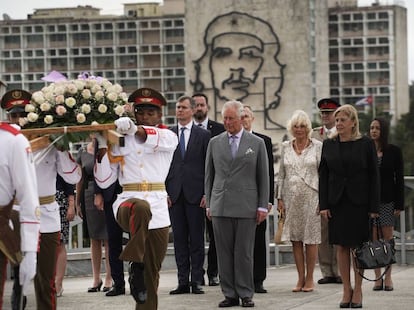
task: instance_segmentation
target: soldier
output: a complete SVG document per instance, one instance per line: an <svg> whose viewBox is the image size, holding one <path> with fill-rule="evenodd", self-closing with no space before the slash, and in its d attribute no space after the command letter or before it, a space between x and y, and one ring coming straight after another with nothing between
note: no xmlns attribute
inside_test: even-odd
<svg viewBox="0 0 414 310"><path fill-rule="evenodd" d="M117 179L123 190L118 196L113 205L113 210L117 221L123 230L130 233L131 237L119 259L130 262L129 281L131 292L136 302L136 309L157 309L158 305L157 293L159 280L159 271L167 250L170 221L167 202L167 194L164 183L167 176L174 152L178 143L177 135L161 124L162 112L162 106L166 105L166 100L159 92L148 88L140 88L130 95L129 100L134 106L136 124L128 117L122 117L114 122L118 132L125 135L125 147L114 146L109 153L103 136L97 135L99 146L97 162L95 168L95 179L99 187L104 189L112 185Z"/></svg>
<svg viewBox="0 0 414 310"><path fill-rule="evenodd" d="M36 300L38 309L47 310L56 310L56 293L55 282L57 251L57 247L59 246L61 225L60 221L59 206L55 200L56 188L56 178L58 173L69 184L75 184L79 181L81 176L79 167L67 151L60 151L53 147L48 147L34 152L36 177L38 186L37 191L38 199L40 206L40 245L37 257L37 265L36 276L34 280ZM21 119L24 115L25 106L30 102L31 94L23 90L11 90L4 95L2 99L2 107L8 111L9 119L13 122L20 123Z"/></svg>
<svg viewBox="0 0 414 310"><path fill-rule="evenodd" d="M37 259L36 254L39 243L40 214L34 163L29 142L21 133L19 127L6 122L0 122L0 249L0 309L3 302L3 293L7 260L13 265L20 265L20 270L14 275L21 292L20 282L23 288L23 293L27 293L30 281L35 277ZM14 107L25 101L30 100L31 94L23 91L7 92L1 102L1 107L12 113L18 113ZM12 309L17 309L21 300L21 294L17 295ZM9 220L13 221L13 229L9 225Z"/></svg>
<svg viewBox="0 0 414 310"><path fill-rule="evenodd" d="M329 244L328 233L328 222L323 218L321 218L321 243L319 246L318 256L319 260L319 264L323 278L318 280L318 284L336 283L341 284L342 282L341 278L338 273L336 254L336 250L335 246ZM322 126L313 129L312 137L322 141L329 138L336 132L334 112L340 105L338 102L330 98L326 98L319 100L317 104L320 111Z"/></svg>

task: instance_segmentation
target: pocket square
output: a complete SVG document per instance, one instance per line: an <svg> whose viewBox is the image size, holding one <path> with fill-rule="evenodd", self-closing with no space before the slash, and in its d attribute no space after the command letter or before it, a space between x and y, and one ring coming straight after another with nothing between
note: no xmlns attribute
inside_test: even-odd
<svg viewBox="0 0 414 310"><path fill-rule="evenodd" d="M250 148L248 148L245 153L245 155L254 154L255 152Z"/></svg>

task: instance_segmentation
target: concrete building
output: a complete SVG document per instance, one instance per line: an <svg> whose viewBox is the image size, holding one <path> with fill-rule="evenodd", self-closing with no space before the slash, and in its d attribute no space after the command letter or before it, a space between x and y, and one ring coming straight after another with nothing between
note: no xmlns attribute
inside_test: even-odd
<svg viewBox="0 0 414 310"><path fill-rule="evenodd" d="M329 10L329 47L330 95L338 99L343 104L354 104L363 98L369 97L366 103L370 104L376 113L386 112L393 116L392 120L394 124L402 114L407 113L409 109L408 86L407 45L407 16L405 7L397 5L380 5L379 1L373 2L372 6L366 7L356 7L356 0L343 3L336 1ZM366 104L359 105L360 110L367 108Z"/></svg>
<svg viewBox="0 0 414 310"><path fill-rule="evenodd" d="M212 1L190 0L164 0L163 4L145 3L125 4L123 16L101 15L99 7L83 6L63 8L37 9L24 20L0 20L0 79L7 83L8 89L21 88L33 91L41 89L46 83L40 79L52 70L60 71L69 78L75 78L83 71L107 78L122 85L128 93L143 85L163 91L170 103L165 112L167 125L174 123L174 103L181 94L202 91L208 93L212 106L211 117L220 120L221 104L228 99L238 99L253 107L256 115L255 130L264 131L278 144L286 134L284 128L286 121L295 109L303 109L318 120L316 102L322 97L330 96L338 98L341 103L353 103L370 94L378 111L386 111L393 115L394 122L408 110L407 38L406 9L399 5L373 5L369 7L357 7L357 0L264 0L250 1L216 0Z"/></svg>
<svg viewBox="0 0 414 310"><path fill-rule="evenodd" d="M98 76L102 76L122 85L128 94L139 87L147 86L163 91L171 105L166 110L166 114L175 115L175 100L185 92L184 43L184 1L166 0L162 6L158 3L132 4L125 5L125 16L104 16L99 14L100 9L89 6L79 6L75 8L49 9L37 9L25 20L4 20L0 22L0 79L8 83L8 89L22 88L33 92L42 88L46 84L40 79L52 70L57 70L71 79L86 71ZM166 117L166 123L174 123L176 119Z"/></svg>

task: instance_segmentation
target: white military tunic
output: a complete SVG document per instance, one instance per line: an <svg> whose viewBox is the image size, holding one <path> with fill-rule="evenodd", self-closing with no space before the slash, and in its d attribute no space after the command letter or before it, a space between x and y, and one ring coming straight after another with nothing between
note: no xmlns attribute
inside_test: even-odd
<svg viewBox="0 0 414 310"><path fill-rule="evenodd" d="M81 170L77 164L67 151L63 152L59 151L54 147L48 149L44 149L34 152L34 156L36 164L36 172L38 188L38 197L55 196L56 192L56 182L57 172L68 184L75 184L81 180ZM51 233L61 231L61 223L58 203L54 200L52 203L40 205L41 218L40 233Z"/></svg>
<svg viewBox="0 0 414 310"><path fill-rule="evenodd" d="M0 122L0 205L5 207L12 199L16 192L16 198L20 203L21 206L19 215L21 227L21 252L36 252L38 248L39 218L39 202L37 192L37 186L35 174L35 170L33 158L28 140L23 136L15 126Z"/></svg>
<svg viewBox="0 0 414 310"><path fill-rule="evenodd" d="M167 176L174 152L178 143L177 135L168 129L148 126L143 126L147 134L147 138L144 143L140 142L138 138L134 135L125 135L125 147L114 146L110 153L114 156L122 156L124 164L114 163L110 163L107 153L102 159L100 163L96 163L94 172L96 181L99 187L106 188L115 182L118 177L120 185L142 183L164 183ZM167 193L164 189L159 191L124 191L119 195L113 205L113 209L115 218L120 204L124 201L131 198L136 198L145 200L151 205L152 218L149 224L149 229L155 229L169 226L170 222L167 201Z"/></svg>

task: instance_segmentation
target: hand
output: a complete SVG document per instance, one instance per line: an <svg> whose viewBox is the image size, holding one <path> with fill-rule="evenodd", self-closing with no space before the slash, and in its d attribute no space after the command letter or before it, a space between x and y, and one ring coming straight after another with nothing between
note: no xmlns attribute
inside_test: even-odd
<svg viewBox="0 0 414 310"><path fill-rule="evenodd" d="M206 208L206 198L204 194L200 202L200 208Z"/></svg>
<svg viewBox="0 0 414 310"><path fill-rule="evenodd" d="M81 206L79 203L77 203L76 208L76 213L82 220L83 218L83 216Z"/></svg>
<svg viewBox="0 0 414 310"><path fill-rule="evenodd" d="M104 204L103 195L99 193L97 194L95 194L94 199L94 204L97 209L101 211L104 210Z"/></svg>
<svg viewBox="0 0 414 310"><path fill-rule="evenodd" d="M264 212L264 211L257 210L256 215L256 220L257 224L259 224L265 220L268 214L268 212Z"/></svg>
<svg viewBox="0 0 414 310"><path fill-rule="evenodd" d="M130 135L134 135L137 131L137 127L132 120L128 117L122 117L114 121L117 128L116 129L117 132L123 134Z"/></svg>
<svg viewBox="0 0 414 310"><path fill-rule="evenodd" d="M20 264L19 279L23 289L23 295L28 295L30 282L34 277L36 273L37 256L37 252L26 252L25 256Z"/></svg>
<svg viewBox="0 0 414 310"><path fill-rule="evenodd" d="M67 211L66 218L68 221L73 221L75 216L75 211L74 200L73 196L68 198L68 207Z"/></svg>
<svg viewBox="0 0 414 310"><path fill-rule="evenodd" d="M212 217L211 218L210 208L206 208L206 214L207 218L211 221Z"/></svg>
<svg viewBox="0 0 414 310"><path fill-rule="evenodd" d="M325 210L322 210L319 212L322 218L326 220L329 220L327 219L331 218L331 214L329 209Z"/></svg>
<svg viewBox="0 0 414 310"><path fill-rule="evenodd" d="M96 141L97 139L98 144L97 148L100 149L107 148L107 141L100 133L96 133L95 136Z"/></svg>
<svg viewBox="0 0 414 310"><path fill-rule="evenodd" d="M170 197L168 195L167 197L167 202L168 208L171 208L172 206L172 202Z"/></svg>

